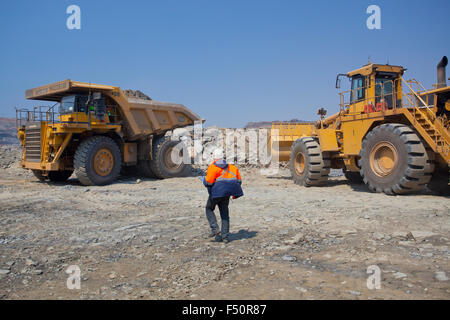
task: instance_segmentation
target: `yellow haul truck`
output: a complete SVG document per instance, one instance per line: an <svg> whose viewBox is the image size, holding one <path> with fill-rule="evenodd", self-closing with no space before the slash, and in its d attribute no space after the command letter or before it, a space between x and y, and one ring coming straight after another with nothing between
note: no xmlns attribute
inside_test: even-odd
<svg viewBox="0 0 450 320"><path fill-rule="evenodd" d="M449 194L450 128L450 87L446 83L445 68L449 61L444 56L438 65L438 82L433 90L425 90L417 80L404 80L403 75L406 69L400 66L369 64L346 74L338 74L336 81L336 88L340 88L340 76L347 76L351 82L351 90L340 93L340 111L332 116L325 118L326 112L323 108L318 111L321 119L315 123L303 124L281 123L273 124L272 144L272 153L282 161L289 161L294 183L305 186L318 186L326 183L330 168L343 169L346 177L353 182L364 182L371 191L389 194L404 194L417 192L425 186L444 194Z"/></svg>
<svg viewBox="0 0 450 320"><path fill-rule="evenodd" d="M32 110L16 109L16 121L19 139L24 150L20 166L26 169L30 169L39 180L66 181L74 171L82 185L104 185L113 182L118 176L122 166L137 166L142 174L149 177L164 178L183 176L190 173L190 165L177 160L177 156L183 158L182 149L177 147L178 142L165 135L168 130L191 125L196 121L204 121L183 105L155 101L139 91L128 90L122 91L119 87L86 83L67 80L32 89L26 91L26 99L52 101L57 103L50 107L36 107Z"/></svg>

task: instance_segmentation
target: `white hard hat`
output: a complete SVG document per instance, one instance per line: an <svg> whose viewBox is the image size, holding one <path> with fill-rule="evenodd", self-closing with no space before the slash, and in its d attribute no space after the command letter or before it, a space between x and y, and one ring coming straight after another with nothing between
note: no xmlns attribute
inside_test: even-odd
<svg viewBox="0 0 450 320"><path fill-rule="evenodd" d="M223 150L220 148L216 148L213 152L213 156L214 160L223 159Z"/></svg>

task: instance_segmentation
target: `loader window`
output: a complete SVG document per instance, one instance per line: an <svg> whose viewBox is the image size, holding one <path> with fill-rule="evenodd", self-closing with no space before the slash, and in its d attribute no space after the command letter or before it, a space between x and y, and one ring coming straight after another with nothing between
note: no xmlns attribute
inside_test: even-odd
<svg viewBox="0 0 450 320"><path fill-rule="evenodd" d="M393 87L393 82L392 78L388 77L376 77L375 86L375 100L376 104L381 103L386 107L384 108L392 109L393 107L393 99L394 97L393 92L394 94Z"/></svg>
<svg viewBox="0 0 450 320"><path fill-rule="evenodd" d="M351 103L352 103L365 99L365 81L364 77L360 76L357 76L352 78L351 97Z"/></svg>

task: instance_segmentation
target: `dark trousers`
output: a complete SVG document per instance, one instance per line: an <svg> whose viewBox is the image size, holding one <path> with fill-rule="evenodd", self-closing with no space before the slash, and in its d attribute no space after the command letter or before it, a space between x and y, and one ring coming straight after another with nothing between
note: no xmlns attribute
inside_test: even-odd
<svg viewBox="0 0 450 320"><path fill-rule="evenodd" d="M228 209L229 201L229 197L215 198L213 199L209 196L206 206L206 216L212 231L216 233L220 230L219 229L214 211L216 204L219 208L221 219L221 228L222 238L227 238L229 234L229 207Z"/></svg>

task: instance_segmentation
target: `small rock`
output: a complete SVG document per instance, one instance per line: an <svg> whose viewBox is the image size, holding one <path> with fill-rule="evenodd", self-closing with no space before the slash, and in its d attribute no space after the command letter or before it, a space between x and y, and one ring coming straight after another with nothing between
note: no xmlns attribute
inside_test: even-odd
<svg viewBox="0 0 450 320"><path fill-rule="evenodd" d="M288 261L293 262L297 260L298 259L294 256L290 255L284 255L282 258L283 261Z"/></svg>
<svg viewBox="0 0 450 320"><path fill-rule="evenodd" d="M307 289L300 287L295 287L295 289L303 293L306 293L307 291Z"/></svg>
<svg viewBox="0 0 450 320"><path fill-rule="evenodd" d="M25 264L28 266L36 266L36 262L35 262L32 260L28 258L25 260Z"/></svg>
<svg viewBox="0 0 450 320"><path fill-rule="evenodd" d="M303 240L304 239L304 235L303 233L299 233L297 234L292 238L294 239L288 240L284 243L289 244L297 244Z"/></svg>
<svg viewBox="0 0 450 320"><path fill-rule="evenodd" d="M114 273L110 273L109 276L110 279L115 279L117 277L116 273L112 272Z"/></svg>
<svg viewBox="0 0 450 320"><path fill-rule="evenodd" d="M449 279L446 275L446 273L441 271L437 271L439 272L435 272L435 276L434 276L436 280L441 281L448 281Z"/></svg>
<svg viewBox="0 0 450 320"><path fill-rule="evenodd" d="M399 272L397 272L393 274L394 278L399 279L406 278L407 276L406 274Z"/></svg>
<svg viewBox="0 0 450 320"><path fill-rule="evenodd" d="M430 231L411 231L411 233L415 239L417 241L421 242L427 238L439 235L435 233Z"/></svg>
<svg viewBox="0 0 450 320"><path fill-rule="evenodd" d="M409 231L406 235L407 240L410 241L415 241L415 239L412 233L410 232Z"/></svg>
<svg viewBox="0 0 450 320"><path fill-rule="evenodd" d="M32 270L31 273L35 275L40 275L44 272L42 270L36 269L37 270Z"/></svg>
<svg viewBox="0 0 450 320"><path fill-rule="evenodd" d="M137 179L136 182L136 184L138 184L142 182L142 180L141 179Z"/></svg>
<svg viewBox="0 0 450 320"><path fill-rule="evenodd" d="M10 270L0 269L0 275L3 275L11 273L10 272Z"/></svg>
<svg viewBox="0 0 450 320"><path fill-rule="evenodd" d="M349 293L353 295L359 296L362 294L358 291L349 290Z"/></svg>
<svg viewBox="0 0 450 320"><path fill-rule="evenodd" d="M381 233L377 232L375 233L374 234L374 238L378 240L381 240L385 238L385 235Z"/></svg>
<svg viewBox="0 0 450 320"><path fill-rule="evenodd" d="M392 237L395 238L401 239L403 240L408 238L408 234L409 233L400 231L396 231L392 233Z"/></svg>

